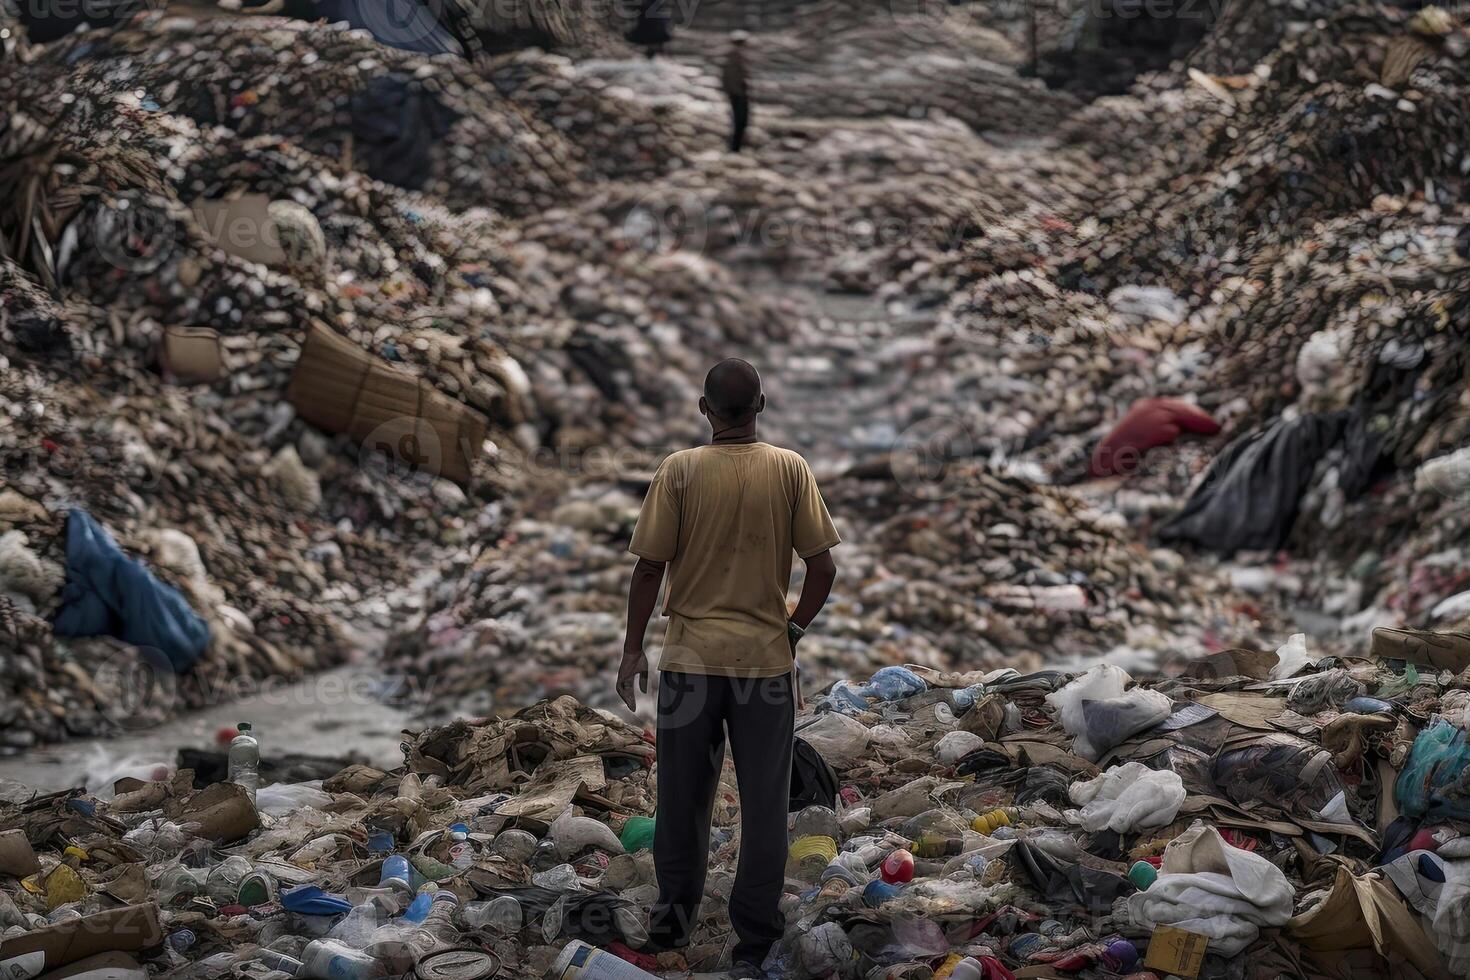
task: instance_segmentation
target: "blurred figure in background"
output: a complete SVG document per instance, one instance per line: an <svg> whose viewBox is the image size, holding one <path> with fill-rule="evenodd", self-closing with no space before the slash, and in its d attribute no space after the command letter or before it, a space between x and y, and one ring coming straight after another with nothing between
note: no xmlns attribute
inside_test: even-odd
<svg viewBox="0 0 1470 980"><path fill-rule="evenodd" d="M745 31L734 31L730 37L731 46L724 65L722 75L722 87L730 101L732 116L732 125L729 147L732 152L741 152L750 114L750 104L745 56L745 45L749 36Z"/></svg>
<svg viewBox="0 0 1470 980"><path fill-rule="evenodd" d="M672 38L672 19L669 12L669 0L642 0L634 27L624 36L629 43L642 47L649 59L653 59Z"/></svg>

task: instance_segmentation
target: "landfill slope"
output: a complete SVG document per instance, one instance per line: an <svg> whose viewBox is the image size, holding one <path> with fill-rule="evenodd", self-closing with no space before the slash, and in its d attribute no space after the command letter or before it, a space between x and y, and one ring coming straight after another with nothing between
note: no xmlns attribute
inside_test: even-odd
<svg viewBox="0 0 1470 980"><path fill-rule="evenodd" d="M0 83L7 186L5 292L5 515L7 538L3 743L9 751L70 735L102 733L246 690L258 679L325 667L377 645L380 633L415 614L418 577L456 547L495 538L540 472L558 470L557 455L627 440L661 441L666 380L630 368L657 355L686 378L723 345L784 330L771 306L698 256L655 261L626 247L621 214L563 212L623 167L561 133L547 94L561 94L579 119L612 119L621 104L599 81L578 79L562 56L506 54L482 74L459 61L398 54L361 33L268 18L195 20L150 14L132 26L29 50L27 64ZM212 637L199 667L133 697L135 651L109 637L56 637L46 623L63 600L67 510L84 507L196 610ZM324 329L358 346L378 370L420 376L460 418L489 428L484 445L443 439L402 458L400 430L335 432L301 418L291 386L309 332ZM459 141L438 145L440 181L412 191L350 168L386 151L349 138L369 110L352 100L379 69L454 108ZM223 366L212 381L165 373L161 353L177 329L210 333ZM228 202L246 195L304 206L299 225L265 224ZM219 79L218 66L254 64L258 88ZM276 263L248 250L274 234L293 247ZM524 148L519 172L509 157L468 152L487 143ZM473 473L456 483L445 477L454 452ZM643 143L662 144L651 121Z"/></svg>

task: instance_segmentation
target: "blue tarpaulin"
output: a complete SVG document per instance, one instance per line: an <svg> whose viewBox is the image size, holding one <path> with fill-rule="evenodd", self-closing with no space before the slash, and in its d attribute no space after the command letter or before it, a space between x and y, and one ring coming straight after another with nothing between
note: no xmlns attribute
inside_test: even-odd
<svg viewBox="0 0 1470 980"><path fill-rule="evenodd" d="M52 625L57 636L112 635L131 645L156 649L166 656L176 672L187 670L200 658L210 641L209 627L177 590L159 581L145 566L124 554L108 532L84 510L74 509L68 511L66 577L61 606Z"/></svg>

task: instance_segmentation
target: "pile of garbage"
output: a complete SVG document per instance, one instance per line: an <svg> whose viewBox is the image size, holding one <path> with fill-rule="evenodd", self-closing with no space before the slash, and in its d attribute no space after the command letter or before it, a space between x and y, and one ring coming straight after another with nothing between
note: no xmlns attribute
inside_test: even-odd
<svg viewBox="0 0 1470 980"><path fill-rule="evenodd" d="M566 58L534 51L501 55L480 68L382 47L364 32L268 17L197 19L152 12L118 28L20 49L23 68L0 79L0 178L18 191L0 204L0 341L3 345L0 505L0 754L71 735L104 733L247 690L250 680L326 667L375 644L378 633L417 615L423 602L413 576L473 541L496 539L517 503L587 448L628 442L687 445L694 421L667 426L662 406L670 396L694 401L687 378L734 339L782 335L781 304L752 292L700 255L650 254L592 194L593 180L654 174L684 148L664 124L716 145L711 125L650 109L621 88L578 76ZM108 611L61 628L55 618L81 585L68 524L85 513L140 573L102 588ZM175 645L130 628L123 608L155 594L173 609L188 641ZM392 106L400 123L444 128L437 141L385 125ZM588 141L616 136L627 153L587 152Z"/></svg>
<svg viewBox="0 0 1470 980"><path fill-rule="evenodd" d="M1274 652L1235 648L1137 679L1112 664L1079 673L891 666L828 686L799 716L783 909L788 928L765 966L770 977L1176 977L1465 976L1462 923L1470 896L1470 811L1461 776L1470 759L1470 634L1377 629L1362 656L1320 657L1297 634ZM81 975L99 969L214 977L569 976L618 963L622 977L724 969L733 943L726 907L739 840L739 803L729 762L716 795L705 901L688 949L642 953L656 890L651 846L659 765L652 733L564 695L490 722L455 722L406 736L403 765L391 770L314 762L321 778L284 782L270 733L241 725L226 753L181 752L195 768L160 766L106 787L39 795L14 782L0 786L0 961L23 964L21 976Z"/></svg>

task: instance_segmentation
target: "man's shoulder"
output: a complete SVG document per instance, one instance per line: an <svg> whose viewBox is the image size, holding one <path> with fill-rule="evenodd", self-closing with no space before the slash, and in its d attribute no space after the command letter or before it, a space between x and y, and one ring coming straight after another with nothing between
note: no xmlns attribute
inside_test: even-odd
<svg viewBox="0 0 1470 980"><path fill-rule="evenodd" d="M788 466L801 470L809 469L809 465L804 457L797 451L769 444L764 444L779 461Z"/></svg>

